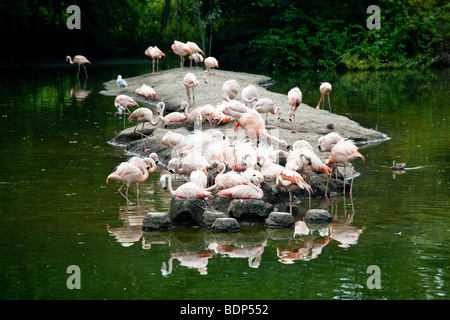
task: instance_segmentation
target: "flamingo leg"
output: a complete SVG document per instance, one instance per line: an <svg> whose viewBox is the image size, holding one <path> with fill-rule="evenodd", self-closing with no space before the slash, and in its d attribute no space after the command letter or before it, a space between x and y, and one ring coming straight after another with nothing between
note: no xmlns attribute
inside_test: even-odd
<svg viewBox="0 0 450 320"><path fill-rule="evenodd" d="M83 65L84 70L85 72L86 78L88 78L87 71L86 67Z"/></svg>
<svg viewBox="0 0 450 320"><path fill-rule="evenodd" d="M129 202L128 195L128 187L129 187L127 184L127 188L125 196L121 191L121 190L125 184L121 184L123 185L119 188L118 193L124 197L127 201L127 205L130 204L132 204L130 200Z"/></svg>
<svg viewBox="0 0 450 320"><path fill-rule="evenodd" d="M344 169L343 180L344 182L343 193L345 197L345 187L346 173L346 167L344 163Z"/></svg>
<svg viewBox="0 0 450 320"><path fill-rule="evenodd" d="M154 75L155 73L155 58L153 58L152 61L152 73L150 74Z"/></svg>
<svg viewBox="0 0 450 320"><path fill-rule="evenodd" d="M213 72L214 84L215 87L216 83L215 72Z"/></svg>
<svg viewBox="0 0 450 320"><path fill-rule="evenodd" d="M139 201L139 183L136 183L137 195L137 201Z"/></svg>
<svg viewBox="0 0 450 320"><path fill-rule="evenodd" d="M295 113L293 113L293 124L291 133L295 133L294 134L296 133L295 128Z"/></svg>
<svg viewBox="0 0 450 320"><path fill-rule="evenodd" d="M352 171L352 176L350 188L350 192L349 193L351 198L352 196L352 188L355 172L355 171L352 165L350 163L350 167Z"/></svg>
<svg viewBox="0 0 450 320"><path fill-rule="evenodd" d="M330 113L331 111L331 105L330 100L330 96L328 93L328 98Z"/></svg>
<svg viewBox="0 0 450 320"><path fill-rule="evenodd" d="M325 193L325 199L327 203L329 201L327 193L328 186L330 177L330 175L327 175L327 181Z"/></svg>
<svg viewBox="0 0 450 320"><path fill-rule="evenodd" d="M156 74L159 74L159 60L161 59L157 58L156 60L157 64L157 67Z"/></svg>

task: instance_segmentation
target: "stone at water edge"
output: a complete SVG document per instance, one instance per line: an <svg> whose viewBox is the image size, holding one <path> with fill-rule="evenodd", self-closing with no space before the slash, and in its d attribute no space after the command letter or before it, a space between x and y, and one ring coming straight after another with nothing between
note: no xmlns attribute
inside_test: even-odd
<svg viewBox="0 0 450 320"><path fill-rule="evenodd" d="M265 219L273 209L273 205L262 200L253 199L249 199L243 200L235 199L231 201L231 202L228 208L228 214L233 217L240 221L245 220L252 220L261 221Z"/></svg>
<svg viewBox="0 0 450 320"><path fill-rule="evenodd" d="M212 226L215 220L219 218L227 218L228 216L226 213L218 211L205 211L203 216L204 218L203 222L206 227L208 227Z"/></svg>
<svg viewBox="0 0 450 320"><path fill-rule="evenodd" d="M324 223L332 221L332 217L330 213L328 211L320 209L311 209L309 210L308 210L304 218L305 223L306 222L319 223Z"/></svg>
<svg viewBox="0 0 450 320"><path fill-rule="evenodd" d="M211 227L211 231L213 232L220 233L225 233L240 232L240 226L237 220L233 218L217 218L214 222Z"/></svg>
<svg viewBox="0 0 450 320"><path fill-rule="evenodd" d="M172 228L172 224L169 216L168 213L162 212L150 212L145 215L142 225L142 230L145 231L163 231L168 230Z"/></svg>
<svg viewBox="0 0 450 320"><path fill-rule="evenodd" d="M291 228L295 227L295 220L292 214L287 212L271 212L268 217L265 224L266 228Z"/></svg>

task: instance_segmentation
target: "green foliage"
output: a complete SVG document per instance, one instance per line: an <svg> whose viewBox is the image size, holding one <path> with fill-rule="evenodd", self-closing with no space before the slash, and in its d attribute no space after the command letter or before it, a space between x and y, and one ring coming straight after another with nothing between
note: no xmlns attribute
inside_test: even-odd
<svg viewBox="0 0 450 320"><path fill-rule="evenodd" d="M66 11L68 3L56 0L19 0L0 2L0 18L6 27L1 30L3 38L16 38L22 40L10 50L5 50L0 54L17 56L29 54L29 48L38 48L33 54L64 56L68 53L78 54L81 47L84 53L105 57L142 56L145 49L150 45L156 45L167 52L174 40L197 42L206 54L215 56L224 68L258 71L293 71L301 69L333 69L337 68L356 69L422 68L437 64L446 65L450 60L448 51L450 18L449 12L450 4L442 0L420 1L380 0L378 4L381 10L381 29L367 29L366 22L369 16L365 11L372 1L368 0L333 1L287 0L242 1L236 0L109 0L83 0L73 1L82 9L82 30L67 30L65 23L69 15Z"/></svg>

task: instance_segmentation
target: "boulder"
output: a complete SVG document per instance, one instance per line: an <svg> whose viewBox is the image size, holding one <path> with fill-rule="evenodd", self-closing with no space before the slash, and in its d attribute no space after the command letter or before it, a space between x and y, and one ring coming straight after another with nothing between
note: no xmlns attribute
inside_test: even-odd
<svg viewBox="0 0 450 320"><path fill-rule="evenodd" d="M168 230L172 228L172 224L168 213L164 212L150 212L145 215L145 216L142 223L142 230L145 231L163 231Z"/></svg>
<svg viewBox="0 0 450 320"><path fill-rule="evenodd" d="M211 231L213 232L220 233L226 233L239 232L240 228L239 224L237 220L233 218L216 218L214 222L211 227Z"/></svg>
<svg viewBox="0 0 450 320"><path fill-rule="evenodd" d="M243 200L235 199L229 204L228 210L228 214L233 217L240 221L244 220L247 221L262 221L267 218L269 214L273 209L273 205L262 200L250 199Z"/></svg>
<svg viewBox="0 0 450 320"><path fill-rule="evenodd" d="M221 218L226 218L228 217L226 213L218 211L205 211L203 217L203 224L207 227L213 226L212 225L216 219Z"/></svg>
<svg viewBox="0 0 450 320"><path fill-rule="evenodd" d="M292 214L288 212L271 212L265 223L266 228L292 228L295 226L295 222L294 218Z"/></svg>
<svg viewBox="0 0 450 320"><path fill-rule="evenodd" d="M332 219L331 215L328 211L321 209L311 209L309 210L308 210L304 218L305 223L306 222L313 223L323 223L330 222Z"/></svg>
<svg viewBox="0 0 450 320"><path fill-rule="evenodd" d="M177 197L173 197L171 201L169 212L170 219L174 225L198 225L204 227L204 212L210 209L205 201L201 199L182 199Z"/></svg>

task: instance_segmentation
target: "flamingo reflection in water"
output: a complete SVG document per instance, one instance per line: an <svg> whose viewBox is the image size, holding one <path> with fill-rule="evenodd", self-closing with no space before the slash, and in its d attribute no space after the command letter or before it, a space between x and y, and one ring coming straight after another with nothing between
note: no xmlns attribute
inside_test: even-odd
<svg viewBox="0 0 450 320"><path fill-rule="evenodd" d="M231 243L226 243L214 242L209 244L208 247L209 249L214 250L215 253L225 255L231 258L247 258L249 267L254 268L259 268L265 246L268 244L266 239L260 244L255 246L249 247L239 247Z"/></svg>
<svg viewBox="0 0 450 320"><path fill-rule="evenodd" d="M161 270L163 276L166 276L172 273L173 267L173 260L176 259L180 261L180 265L190 268L197 269L201 275L207 275L207 265L209 260L214 254L214 252L210 250L201 250L199 251L191 251L183 252L171 253L171 256L168 261L167 265L163 262Z"/></svg>

